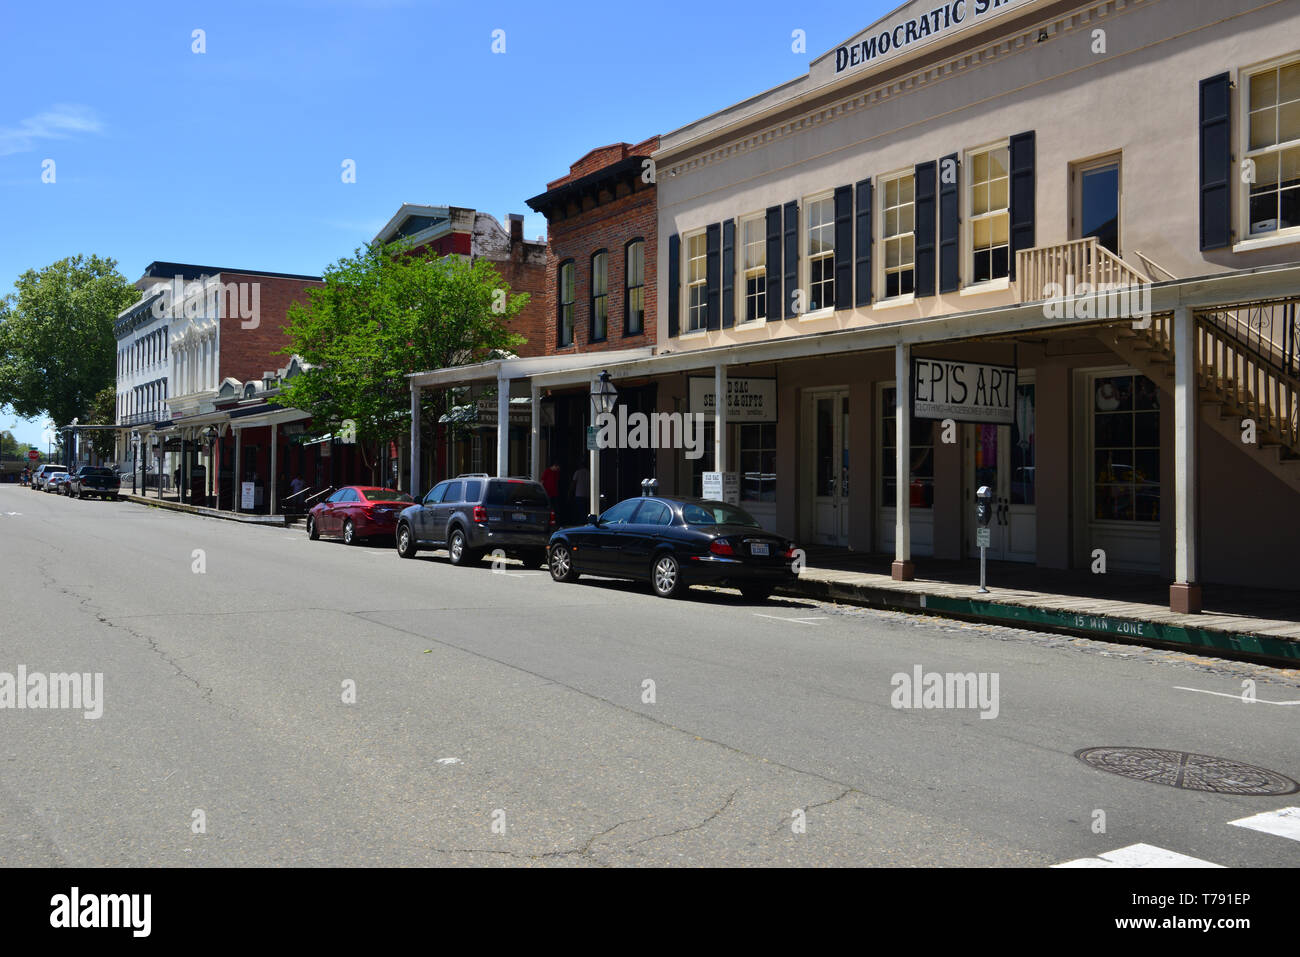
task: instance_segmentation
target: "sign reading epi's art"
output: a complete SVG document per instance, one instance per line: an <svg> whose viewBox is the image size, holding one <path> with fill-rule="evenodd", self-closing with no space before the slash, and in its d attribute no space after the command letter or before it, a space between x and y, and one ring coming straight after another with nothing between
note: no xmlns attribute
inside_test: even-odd
<svg viewBox="0 0 1300 957"><path fill-rule="evenodd" d="M968 25L975 25L981 18L992 19L989 15L1017 4L1017 0L949 0L930 9L886 27L854 43L837 48L835 52L835 74L886 58L892 53L896 54L921 41L954 32Z"/></svg>
<svg viewBox="0 0 1300 957"><path fill-rule="evenodd" d="M1009 366L982 364L956 360L913 357L911 381L912 413L916 418L937 420L950 419L959 422L994 424L1010 424L1014 423L1017 368Z"/></svg>
<svg viewBox="0 0 1300 957"><path fill-rule="evenodd" d="M777 418L776 393L776 380L772 378L728 377L727 382L727 402L726 419L727 423L744 422L775 422ZM714 395L714 379L710 377L691 377L689 381L690 411L711 416L715 414Z"/></svg>

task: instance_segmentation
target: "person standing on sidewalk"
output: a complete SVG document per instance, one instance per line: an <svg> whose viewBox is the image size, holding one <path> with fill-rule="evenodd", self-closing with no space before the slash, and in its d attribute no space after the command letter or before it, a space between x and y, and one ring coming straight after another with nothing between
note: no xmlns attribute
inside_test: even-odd
<svg viewBox="0 0 1300 957"><path fill-rule="evenodd" d="M574 503L574 520L581 523L586 521L586 517L590 512L590 473L584 463L574 473L572 480L572 496Z"/></svg>
<svg viewBox="0 0 1300 957"><path fill-rule="evenodd" d="M559 506L560 478L560 468L558 463L552 462L548 468L542 473L541 482L550 502L550 506L553 511L558 510Z"/></svg>

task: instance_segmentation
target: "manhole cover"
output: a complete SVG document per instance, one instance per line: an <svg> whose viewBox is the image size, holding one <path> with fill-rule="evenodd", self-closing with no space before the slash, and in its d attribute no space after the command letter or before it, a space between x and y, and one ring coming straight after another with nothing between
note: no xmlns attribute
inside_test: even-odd
<svg viewBox="0 0 1300 957"><path fill-rule="evenodd" d="M1151 748L1121 747L1097 747L1079 750L1075 756L1086 764L1103 771L1127 777L1189 790L1248 795L1285 795L1300 791L1300 784L1276 772L1223 758L1200 754Z"/></svg>

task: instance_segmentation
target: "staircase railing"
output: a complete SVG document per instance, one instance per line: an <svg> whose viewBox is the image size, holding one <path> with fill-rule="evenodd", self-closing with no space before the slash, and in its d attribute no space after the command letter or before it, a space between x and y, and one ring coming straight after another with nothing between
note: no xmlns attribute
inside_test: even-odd
<svg viewBox="0 0 1300 957"><path fill-rule="evenodd" d="M1257 432L1272 433L1291 453L1300 454L1300 340L1297 325L1297 299L1267 303L1256 303L1197 313L1195 322L1196 366L1203 387L1244 417L1255 420Z"/></svg>

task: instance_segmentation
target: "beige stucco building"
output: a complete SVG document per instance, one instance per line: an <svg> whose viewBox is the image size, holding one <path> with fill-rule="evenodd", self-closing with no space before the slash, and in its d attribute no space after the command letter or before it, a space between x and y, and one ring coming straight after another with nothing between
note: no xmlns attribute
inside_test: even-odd
<svg viewBox="0 0 1300 957"><path fill-rule="evenodd" d="M1295 588L1290 558L1300 527L1300 331L1300 3L1252 0L931 0L906 4L812 61L806 74L663 136L654 158L658 187L658 337L654 356L533 375L531 394L584 385L604 367L618 384L656 386L659 409L709 414L709 450L702 459L659 453L660 490L699 494L704 471L738 471L741 503L767 524L801 542L893 554L895 577L910 577L917 560L976 556L975 492L986 485L995 499L988 557L1055 568L1130 570L1167 576L1174 607L1196 609L1201 580ZM710 398L722 388L733 398L726 424Z"/></svg>

